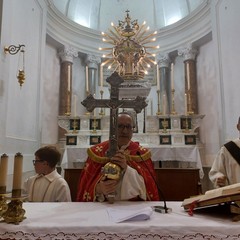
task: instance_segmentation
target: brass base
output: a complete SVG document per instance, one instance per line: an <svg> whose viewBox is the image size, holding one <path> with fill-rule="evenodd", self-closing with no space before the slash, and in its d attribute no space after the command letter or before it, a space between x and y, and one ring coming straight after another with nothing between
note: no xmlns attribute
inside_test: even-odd
<svg viewBox="0 0 240 240"><path fill-rule="evenodd" d="M8 194L0 194L0 219L7 210L8 208L6 197Z"/></svg>
<svg viewBox="0 0 240 240"><path fill-rule="evenodd" d="M23 220L27 218L23 215L25 215L25 211L22 207L23 200L26 199L26 195L25 197L8 198L12 200L7 204L8 206L7 211L4 212L2 216L5 222L10 223L18 224L23 221ZM8 199L7 197L6 199Z"/></svg>

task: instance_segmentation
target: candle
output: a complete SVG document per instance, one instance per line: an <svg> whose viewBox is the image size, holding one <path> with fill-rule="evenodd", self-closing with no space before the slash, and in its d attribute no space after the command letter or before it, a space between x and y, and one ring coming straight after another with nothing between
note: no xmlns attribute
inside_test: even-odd
<svg viewBox="0 0 240 240"><path fill-rule="evenodd" d="M171 63L171 87L173 91L174 89L174 65L175 64Z"/></svg>
<svg viewBox="0 0 240 240"><path fill-rule="evenodd" d="M75 94L73 97L74 102L73 100L74 106L73 104L74 110L74 117L76 117L77 101L77 97Z"/></svg>
<svg viewBox="0 0 240 240"><path fill-rule="evenodd" d="M185 110L185 115L187 115L187 94L185 92L185 99L184 97L185 104L184 102Z"/></svg>
<svg viewBox="0 0 240 240"><path fill-rule="evenodd" d="M4 153L1 157L0 168L0 193L4 193L5 192L1 192L1 187L4 187L6 192L7 173L8 163L8 156L5 154Z"/></svg>
<svg viewBox="0 0 240 240"><path fill-rule="evenodd" d="M186 66L187 68L187 88L189 91L190 87L190 73L189 64L188 61Z"/></svg>
<svg viewBox="0 0 240 240"><path fill-rule="evenodd" d="M160 90L160 84L159 71L159 66L157 63L157 75L156 79L157 83L157 90Z"/></svg>
<svg viewBox="0 0 240 240"><path fill-rule="evenodd" d="M163 115L167 114L166 113L166 96L164 93L163 98Z"/></svg>
<svg viewBox="0 0 240 240"><path fill-rule="evenodd" d="M102 89L103 87L103 65L100 65L100 85Z"/></svg>
<svg viewBox="0 0 240 240"><path fill-rule="evenodd" d="M68 90L70 93L70 85L71 81L70 76L70 65L68 65Z"/></svg>
<svg viewBox="0 0 240 240"><path fill-rule="evenodd" d="M86 66L86 90L87 94L89 91L89 87L88 74L88 66Z"/></svg>
<svg viewBox="0 0 240 240"><path fill-rule="evenodd" d="M14 164L13 181L13 185L12 189L14 190L18 190L21 189L22 181L22 171L23 157L21 153L17 153L15 156L14 160Z"/></svg>

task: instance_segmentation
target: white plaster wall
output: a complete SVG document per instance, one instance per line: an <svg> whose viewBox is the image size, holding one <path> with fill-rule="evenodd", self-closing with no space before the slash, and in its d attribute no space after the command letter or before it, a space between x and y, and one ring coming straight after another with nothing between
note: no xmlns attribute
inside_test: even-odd
<svg viewBox="0 0 240 240"><path fill-rule="evenodd" d="M42 78L43 83L42 112L42 123L41 134L42 132L41 138L42 136L41 142L45 145L50 144L54 144L58 143L58 126L56 123L58 122L59 102L59 95L60 73L60 60L58 56L57 49L48 44L46 45L45 54L44 68L43 75L43 80Z"/></svg>
<svg viewBox="0 0 240 240"><path fill-rule="evenodd" d="M0 122L1 126L0 135L0 154L5 153L9 155L9 166L8 171L10 175L13 171L13 162L14 156L17 152L21 152L24 156L23 171L28 171L33 169L32 161L34 153L41 144L41 103L43 62L44 54L46 31L46 6L43 0L12 0L10 1L3 1L2 28L0 46L2 50L0 52L1 56L0 63L1 67L0 88ZM26 79L21 89L16 77L18 66L18 55L10 55L3 52L4 46L8 46L12 44L18 46L20 43L25 45L25 67Z"/></svg>

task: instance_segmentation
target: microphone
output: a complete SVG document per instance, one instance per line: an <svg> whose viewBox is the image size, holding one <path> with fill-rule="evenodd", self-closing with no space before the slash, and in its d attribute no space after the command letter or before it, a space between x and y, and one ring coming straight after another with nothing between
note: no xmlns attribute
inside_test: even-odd
<svg viewBox="0 0 240 240"><path fill-rule="evenodd" d="M140 152L138 150L136 153L140 158L144 164L153 180L154 180L154 182L158 190L158 192L163 201L164 205L163 207L161 206L154 206L153 209L158 212L163 213L167 213L171 212L171 209L167 207L166 201L164 195L155 178L151 172L147 165L143 159Z"/></svg>

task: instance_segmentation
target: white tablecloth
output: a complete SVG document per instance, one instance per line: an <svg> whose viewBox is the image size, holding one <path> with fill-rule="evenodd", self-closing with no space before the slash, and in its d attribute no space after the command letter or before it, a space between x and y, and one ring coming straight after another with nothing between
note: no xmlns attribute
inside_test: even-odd
<svg viewBox="0 0 240 240"><path fill-rule="evenodd" d="M188 215L181 206L181 202L168 202L167 206L172 208L172 213L164 214L153 212L149 220L141 221L134 221L118 223L112 222L107 212L107 208L119 208L123 206L132 208L138 206L146 207L156 205L163 205L162 202L115 202L114 204L104 203L82 203L77 202L73 203L24 203L23 207L26 211L26 219L22 221L19 225L9 224L0 221L0 239L17 239L40 240L66 239L70 240L81 239L116 240L125 239L129 240L144 239L152 240L161 239L183 239L187 240L192 239L222 239L231 240L240 238L240 231L239 222L232 222L230 215L225 215L220 217L212 214L195 213L192 217Z"/></svg>
<svg viewBox="0 0 240 240"><path fill-rule="evenodd" d="M161 162L168 161L178 161L182 163L192 163L194 167L199 169L200 177L202 179L204 175L203 171L202 166L201 158L199 148L196 146L183 146L179 147L167 146L156 147L152 146L153 147L146 147L151 150L153 163L154 162L161 161ZM87 148L85 147L81 148L77 147L66 147L66 148L63 155L62 164L64 167L68 163L73 163L84 162L87 158Z"/></svg>

